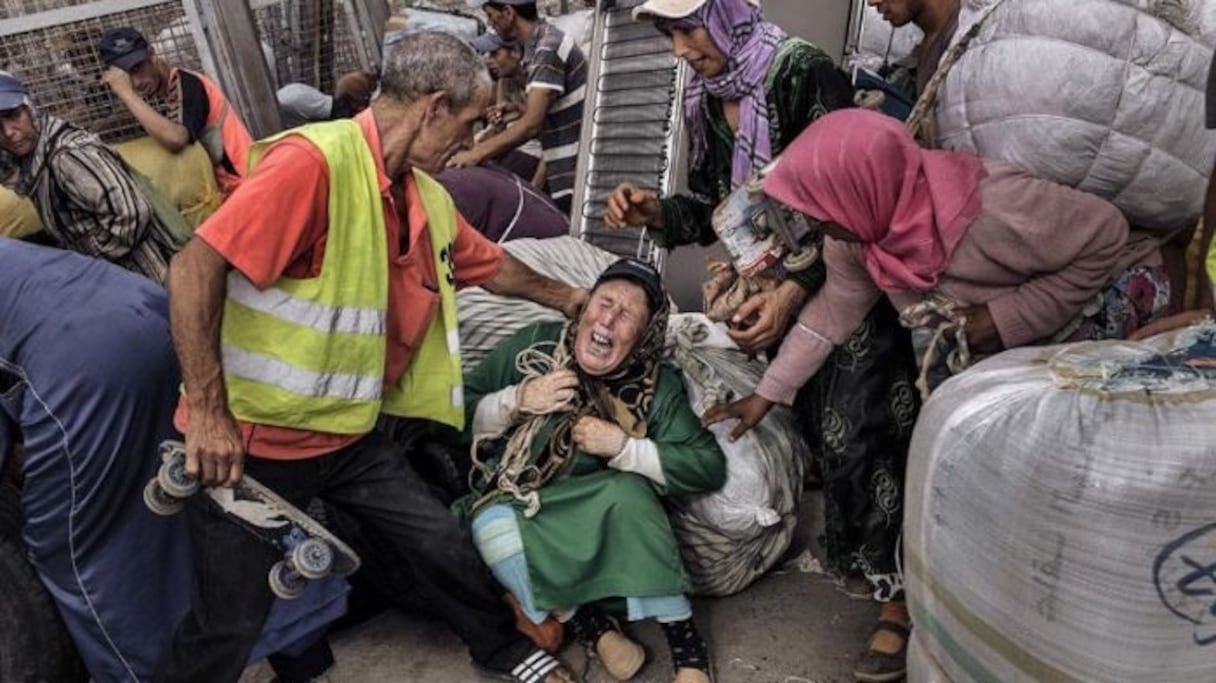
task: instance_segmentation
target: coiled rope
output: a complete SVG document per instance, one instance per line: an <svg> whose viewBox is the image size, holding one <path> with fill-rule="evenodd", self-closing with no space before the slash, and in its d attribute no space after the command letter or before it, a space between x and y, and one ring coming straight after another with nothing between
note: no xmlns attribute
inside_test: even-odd
<svg viewBox="0 0 1216 683"><path fill-rule="evenodd" d="M526 422L515 428L518 414L514 415L507 426L495 433L474 435L471 453L473 468L470 472L470 485L475 491L479 481L489 489L473 504L474 511L502 494L507 494L526 505L524 516L531 519L541 508L539 490L548 482L566 470L573 461L574 448L567 449L566 455L552 454L539 464L533 462L532 449L536 436L540 433L551 414L568 409L578 412L580 408L577 392L569 401L557 404L540 413L529 413ZM569 328L565 328L552 353L547 353L536 346L525 349L516 355L514 369L525 377L516 387L516 402L517 410L526 385L533 380L568 364L569 358L564 341ZM480 458L481 443L498 440L514 429L496 466Z"/></svg>
<svg viewBox="0 0 1216 683"><path fill-rule="evenodd" d="M929 372L938 359L939 347L948 335L952 335L956 346L946 357L947 367L955 374L964 371L973 361L966 334L967 317L964 313L966 306L959 301L939 293L933 293L920 302L906 308L900 312L900 324L909 329L924 328L933 329L933 336L922 356L919 374L915 384L923 400L927 400L930 393L928 382Z"/></svg>

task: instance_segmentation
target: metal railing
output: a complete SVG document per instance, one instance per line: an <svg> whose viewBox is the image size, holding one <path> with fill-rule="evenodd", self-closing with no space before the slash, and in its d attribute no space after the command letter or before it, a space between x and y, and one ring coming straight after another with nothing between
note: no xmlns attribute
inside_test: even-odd
<svg viewBox="0 0 1216 683"><path fill-rule="evenodd" d="M669 42L648 23L633 22L630 11L643 0L598 1L589 64L584 117L576 176L571 233L614 253L646 256L661 265L664 253L640 230L608 231L601 221L608 195L623 180L666 196L674 190L684 157L682 99L686 68L673 57Z"/></svg>

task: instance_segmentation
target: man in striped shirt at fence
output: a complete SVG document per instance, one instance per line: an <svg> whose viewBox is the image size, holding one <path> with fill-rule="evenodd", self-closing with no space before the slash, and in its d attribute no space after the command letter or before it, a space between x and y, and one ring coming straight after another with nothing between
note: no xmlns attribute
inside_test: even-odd
<svg viewBox="0 0 1216 683"><path fill-rule="evenodd" d="M500 133L482 140L473 149L455 156L450 165L472 166L498 157L539 134L546 165L546 190L561 210L569 215L572 203L575 168L583 114L587 60L573 38L539 17L535 2L530 0L491 0L481 3L491 25L502 37L525 44L524 65L527 78L525 111L520 120Z"/></svg>

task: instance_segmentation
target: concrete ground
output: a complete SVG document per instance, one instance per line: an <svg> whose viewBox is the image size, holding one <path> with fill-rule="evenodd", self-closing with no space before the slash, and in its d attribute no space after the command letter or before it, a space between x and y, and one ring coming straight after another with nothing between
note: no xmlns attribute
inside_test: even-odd
<svg viewBox="0 0 1216 683"><path fill-rule="evenodd" d="M852 683L852 660L863 648L877 611L873 603L851 599L836 589L831 578L805 570L816 565L805 549L818 530L816 510L822 510L820 496L811 495L803 506L798 537L790 554L792 559L739 594L724 598L704 598L694 600L695 619L709 643L719 683ZM476 674L460 641L440 622L423 620L393 610L331 637L337 663L331 678L333 683L477 683L486 679ZM670 662L660 629L654 623L640 623L627 630L647 648L649 662L634 680L638 683L671 683ZM611 683L613 679L576 644L571 644L559 655L590 683ZM248 669L240 683L266 683L274 677L265 663Z"/></svg>

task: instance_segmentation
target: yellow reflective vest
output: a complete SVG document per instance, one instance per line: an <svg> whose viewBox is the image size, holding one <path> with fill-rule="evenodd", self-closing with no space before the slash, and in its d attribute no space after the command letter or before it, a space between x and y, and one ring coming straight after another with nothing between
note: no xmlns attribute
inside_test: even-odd
<svg viewBox="0 0 1216 683"><path fill-rule="evenodd" d="M428 232L439 285L440 311L431 322L402 379L384 391L389 270L387 236L374 158L358 124L350 119L304 126L260 142L249 151L250 174L271 144L285 135L302 135L322 151L329 167L328 230L322 268L317 277L303 279L283 278L261 291L235 270L230 273L221 332L224 371L231 411L241 421L338 434L363 434L371 430L380 413L430 419L463 429L464 417L452 252L456 231L456 213L450 197L438 183L417 169L413 175L428 218Z"/></svg>

